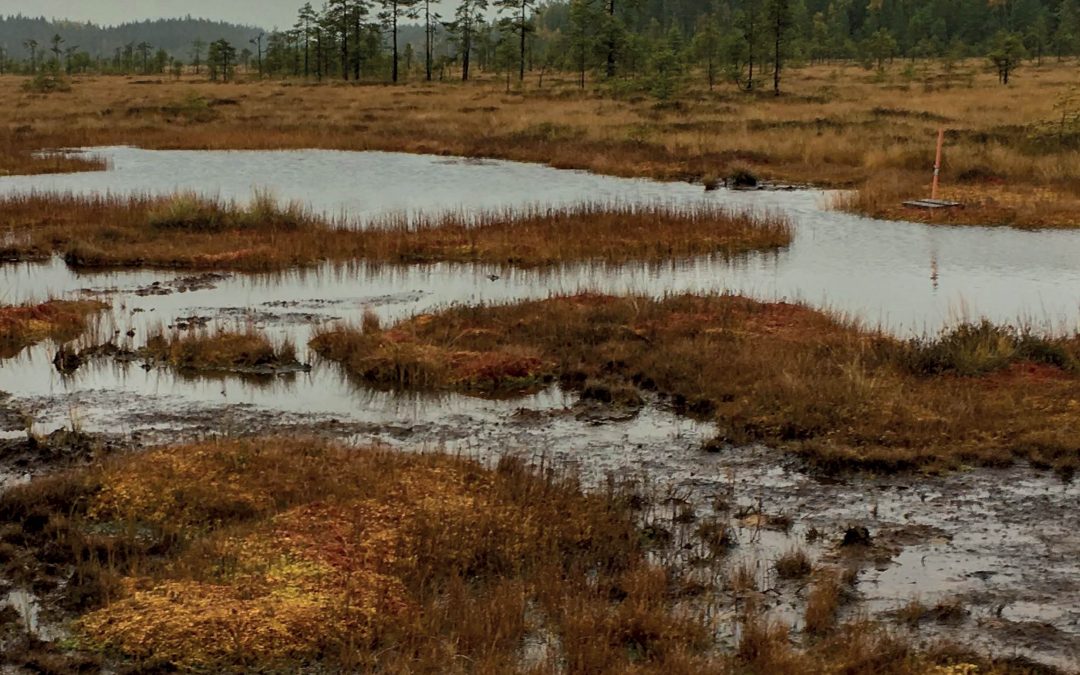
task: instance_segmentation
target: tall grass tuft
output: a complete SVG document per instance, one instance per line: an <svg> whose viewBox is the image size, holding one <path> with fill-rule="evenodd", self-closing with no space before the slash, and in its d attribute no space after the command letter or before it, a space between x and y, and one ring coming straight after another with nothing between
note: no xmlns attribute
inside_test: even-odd
<svg viewBox="0 0 1080 675"><path fill-rule="evenodd" d="M1050 365L1066 371L1076 371L1078 367L1078 350L1080 346L1076 339L1050 338L1034 334L1029 328L1020 329L1010 326L999 326L984 320L978 323L967 323L948 329L936 338L914 340L909 342L901 357L905 367L913 373L927 375L952 373L963 376L976 376L998 371L1021 361Z"/></svg>

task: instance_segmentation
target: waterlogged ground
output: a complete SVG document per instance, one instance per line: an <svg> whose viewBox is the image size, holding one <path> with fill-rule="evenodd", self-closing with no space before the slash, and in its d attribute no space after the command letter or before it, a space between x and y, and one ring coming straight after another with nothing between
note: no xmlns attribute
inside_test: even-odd
<svg viewBox="0 0 1080 675"><path fill-rule="evenodd" d="M502 281L510 288L474 288L483 276L471 268L429 279L449 286L438 300L469 300L590 287L660 293L670 290L740 290L764 299L798 299L852 314L900 332L933 331L959 317L985 316L999 322L1026 320L1074 328L1080 319L1080 231L1021 232L1004 228L939 227L911 223L871 220L828 210L829 193L818 191L706 192L696 185L608 177L520 163L388 153L326 151L236 152L152 151L118 147L92 150L110 163L110 172L0 178L0 194L33 191L129 194L170 194L179 190L244 201L258 190L268 191L282 201L300 201L321 214L346 217L361 225L380 214L498 209L529 204L569 204L587 200L597 201L690 203L700 201L789 213L798 228L791 249L775 256L752 256L734 265L718 261L688 261L653 269L635 267L606 270L575 267L538 280ZM363 278L364 285L382 286L405 281L395 274L377 279ZM309 285L311 297L319 297L322 287Z"/></svg>
<svg viewBox="0 0 1080 675"><path fill-rule="evenodd" d="M858 600L847 608L886 620L915 598L932 609L940 601L963 610L918 622L916 638L950 637L1000 655L1021 655L1070 669L1080 662L1080 486L1028 468L964 471L942 477L824 478L806 473L793 459L766 448L734 448L712 455L701 450L713 429L678 417L655 401L636 414L584 407L557 389L512 401L483 401L460 396L406 396L362 387L305 350L314 326L358 319L368 309L391 321L452 304L506 301L581 290L652 294L738 290L764 299L795 298L844 312L903 335L937 330L959 316L1027 321L1054 328L1075 328L1080 318L1080 233L934 227L860 219L824 209L828 195L820 192L704 192L700 187L609 178L520 164L372 153L311 152L237 153L153 152L113 147L102 151L114 168L108 173L0 179L0 193L27 189L164 193L183 188L243 200L257 188L269 188L281 199L301 199L317 210L362 222L386 211L470 209L602 199L686 202L708 200L788 213L796 224L796 240L786 252L727 261L705 258L658 265L574 266L541 272L471 266L375 267L361 264L264 275L183 275L141 271L86 275L72 273L63 263L0 265L0 302L8 304L51 297L94 296L114 303L82 342L139 348L156 328L255 327L277 341L292 340L312 371L256 377L204 378L107 358L90 361L69 376L51 365L56 346L44 343L0 364L0 437L13 443L31 429L42 434L74 428L105 434L121 445L146 445L192 435L297 430L366 442L375 439L407 449L444 449L487 458L509 451L576 468L592 483L613 475L644 480L658 496L647 508L679 543L702 519L716 517L738 528L729 566L748 564L759 578L762 599L778 617L799 624L806 582L780 582L770 570L773 561L797 545L821 563L859 568ZM0 488L82 456L75 447L51 464L25 449L0 452ZM32 597L0 583L0 601L31 619L46 639L61 635ZM837 546L847 528L868 527L873 546L854 554ZM723 626L731 628L735 599L722 595L710 599ZM691 564L695 552L674 550Z"/></svg>

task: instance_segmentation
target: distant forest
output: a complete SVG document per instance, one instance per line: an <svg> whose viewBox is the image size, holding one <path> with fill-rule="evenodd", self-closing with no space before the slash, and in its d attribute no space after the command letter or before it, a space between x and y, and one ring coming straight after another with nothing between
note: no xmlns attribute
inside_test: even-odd
<svg viewBox="0 0 1080 675"><path fill-rule="evenodd" d="M0 47L13 57L26 57L24 44L31 40L46 48L56 34L63 37L63 49L76 49L86 53L93 58L110 57L130 44L148 43L176 58L187 59L194 41L201 40L207 43L223 38L234 44L247 45L249 41L261 32L259 28L189 17L127 23L116 26L103 27L88 23L58 21L17 15L0 17Z"/></svg>
<svg viewBox="0 0 1080 675"><path fill-rule="evenodd" d="M396 82L420 75L426 79L467 78L476 70L495 71L524 80L527 72L572 71L584 87L587 79L639 83L663 95L691 71L707 73L710 87L723 80L749 90L769 84L779 95L783 74L790 65L845 59L880 69L895 60L985 58L1007 85L1011 73L1026 61L1080 55L1080 0L550 0L460 0L449 16L439 16L430 0L330 0L299 6L293 27L264 34L260 29L187 18L137 23L111 28L17 17L0 20L0 70L36 73L47 68L77 72L163 73L206 72L213 79L230 79L239 68L247 75Z"/></svg>

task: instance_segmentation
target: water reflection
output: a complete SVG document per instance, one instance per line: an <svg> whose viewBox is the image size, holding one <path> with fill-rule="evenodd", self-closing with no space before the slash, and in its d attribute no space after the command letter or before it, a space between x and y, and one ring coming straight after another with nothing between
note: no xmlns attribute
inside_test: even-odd
<svg viewBox="0 0 1080 675"><path fill-rule="evenodd" d="M534 204L566 204L588 200L615 200L624 202L723 203L733 207L783 212L796 224L795 241L787 251L728 260L712 257L645 265L572 265L545 272L500 270L483 266L437 265L425 267L339 266L233 279L200 301L209 306L249 306L278 299L363 301L404 292L424 295L410 310L420 311L451 302L491 302L587 290L617 293L650 293L737 291L764 299L797 299L881 325L900 334L932 332L957 319L985 316L998 322L1026 321L1059 329L1074 329L1080 318L1080 231L1023 232L1004 228L947 227L870 220L828 210L826 192L706 192L692 185L617 178L504 161L460 162L438 157L388 153L317 151L255 152L192 152L106 148L94 150L112 163L111 172L0 178L0 194L32 190L122 194L192 190L208 195L245 200L257 189L269 189L281 199L301 201L318 211L362 221L384 213L505 208ZM144 272L76 275L56 265L0 267L4 303L62 293L86 286L131 287L159 280L163 274Z"/></svg>

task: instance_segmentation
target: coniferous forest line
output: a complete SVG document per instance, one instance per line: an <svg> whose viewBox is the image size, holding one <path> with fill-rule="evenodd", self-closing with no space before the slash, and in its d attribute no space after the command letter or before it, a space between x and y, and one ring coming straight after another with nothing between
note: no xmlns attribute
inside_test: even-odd
<svg viewBox="0 0 1080 675"><path fill-rule="evenodd" d="M779 93L787 66L844 59L879 68L897 59L938 59L987 58L1004 81L1025 60L1063 59L1080 55L1080 0L710 0L574 0L554 2L531 0L461 0L449 16L440 15L431 0L330 0L319 6L308 2L298 9L295 25L283 30L267 30L190 18L147 21L112 27L17 17L0 18L0 72L34 73L170 74L205 73L213 79L229 79L239 70L249 76L398 82L404 79L467 79L479 72L497 72L523 79L527 73L574 72L581 81L648 79L662 96L668 82L690 68L702 68L712 85L725 81L747 89L771 87Z"/></svg>

